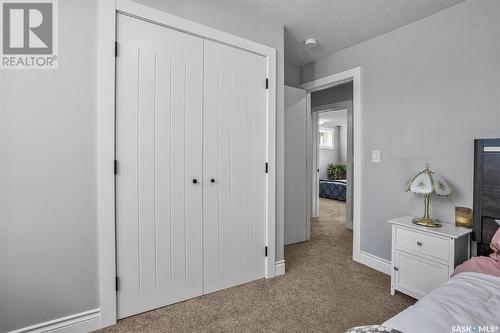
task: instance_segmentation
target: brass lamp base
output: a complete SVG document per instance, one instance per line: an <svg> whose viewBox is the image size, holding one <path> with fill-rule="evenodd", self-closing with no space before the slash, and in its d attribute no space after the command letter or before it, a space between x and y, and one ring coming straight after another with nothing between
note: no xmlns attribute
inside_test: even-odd
<svg viewBox="0 0 500 333"><path fill-rule="evenodd" d="M438 220L434 220L430 218L429 210L430 202L430 194L424 194L424 216L421 218L413 218L412 221L415 224L427 227L432 227L437 228L442 226L440 222Z"/></svg>
<svg viewBox="0 0 500 333"><path fill-rule="evenodd" d="M442 226L442 224L437 220L433 220L429 218L421 217L423 218L413 218L412 221L415 224L427 227L433 227L437 228Z"/></svg>

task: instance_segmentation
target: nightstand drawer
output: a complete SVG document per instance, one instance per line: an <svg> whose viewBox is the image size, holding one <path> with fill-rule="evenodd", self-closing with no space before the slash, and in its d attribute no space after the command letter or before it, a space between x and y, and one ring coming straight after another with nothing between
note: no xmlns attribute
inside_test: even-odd
<svg viewBox="0 0 500 333"><path fill-rule="evenodd" d="M397 227L396 226L395 239L396 249L403 249L410 252L420 253L444 260L448 260L449 256L449 247L448 240L430 235Z"/></svg>
<svg viewBox="0 0 500 333"><path fill-rule="evenodd" d="M449 279L449 267L446 265L402 252L396 251L394 263L395 267L394 268L395 288L399 290L400 289L418 298L422 297Z"/></svg>

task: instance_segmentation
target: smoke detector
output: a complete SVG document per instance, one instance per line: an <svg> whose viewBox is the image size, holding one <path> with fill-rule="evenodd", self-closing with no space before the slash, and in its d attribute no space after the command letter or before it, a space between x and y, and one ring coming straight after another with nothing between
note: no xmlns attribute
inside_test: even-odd
<svg viewBox="0 0 500 333"><path fill-rule="evenodd" d="M305 46L311 49L313 49L317 47L318 43L316 39L314 38L311 38L307 39L304 43Z"/></svg>

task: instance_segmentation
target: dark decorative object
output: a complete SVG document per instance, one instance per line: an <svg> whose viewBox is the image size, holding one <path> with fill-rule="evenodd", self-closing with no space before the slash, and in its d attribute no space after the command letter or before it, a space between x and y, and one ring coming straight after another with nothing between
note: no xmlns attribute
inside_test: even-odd
<svg viewBox="0 0 500 333"><path fill-rule="evenodd" d="M332 180L346 179L346 164L340 163L334 163L336 164L330 163L328 169L328 177L331 181Z"/></svg>
<svg viewBox="0 0 500 333"><path fill-rule="evenodd" d="M477 255L488 255L492 252L489 245L493 236L499 227L500 217L500 139L477 139L475 142L474 183L473 223L473 240L477 242Z"/></svg>
<svg viewBox="0 0 500 333"><path fill-rule="evenodd" d="M334 199L340 201L346 201L346 182L342 180L333 181L329 180L320 180L319 189L319 196L323 198Z"/></svg>

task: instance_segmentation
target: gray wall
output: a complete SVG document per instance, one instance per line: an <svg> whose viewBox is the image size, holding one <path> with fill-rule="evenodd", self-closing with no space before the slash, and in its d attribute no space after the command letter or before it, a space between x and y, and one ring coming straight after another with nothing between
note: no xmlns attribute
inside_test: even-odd
<svg viewBox="0 0 500 333"><path fill-rule="evenodd" d="M1 144L0 203L0 333L92 309L98 308L98 257L96 209L97 194L96 185L96 73L97 1L65 0L59 2L59 70L0 70L0 140Z"/></svg>
<svg viewBox="0 0 500 333"><path fill-rule="evenodd" d="M340 162L340 144L339 140L340 138L339 134L340 126L334 126L329 129L333 129L334 149L319 148L318 164L319 174L320 179L328 179L328 165L331 163L336 163Z"/></svg>
<svg viewBox="0 0 500 333"><path fill-rule="evenodd" d="M311 93L311 106L314 107L322 106L345 101L349 101L353 99L353 86L352 82L336 86L326 89Z"/></svg>
<svg viewBox="0 0 500 333"><path fill-rule="evenodd" d="M348 141L347 129L347 125L343 125L345 126L339 126L339 162L342 163L346 164L347 162L347 145Z"/></svg>
<svg viewBox="0 0 500 333"><path fill-rule="evenodd" d="M455 189L452 198L433 198L431 202L431 212L434 217L453 222L455 205L472 206L473 170L473 138L500 137L500 2L489 0L470 0L416 22L329 56L302 68L302 77L304 82L336 73L358 66L362 66L363 102L363 168L364 184L362 189L364 222L362 226L361 243L362 251L390 260L391 234L387 219L408 214L422 215L423 198L402 191L405 181L429 162L433 170L443 175ZM374 148L381 150L381 163L375 164L370 162L371 152Z"/></svg>
<svg viewBox="0 0 500 333"><path fill-rule="evenodd" d="M282 24L264 22L241 11L241 7L203 0L192 1L176 0L165 1L155 0L133 0L135 1L196 22L272 47L277 50L277 152L276 209L276 261L284 259L283 245L284 225L284 145L284 28Z"/></svg>
<svg viewBox="0 0 500 333"><path fill-rule="evenodd" d="M297 87L300 85L301 81L301 70L300 66L285 62L284 67L284 79L285 85L288 85L293 87Z"/></svg>

